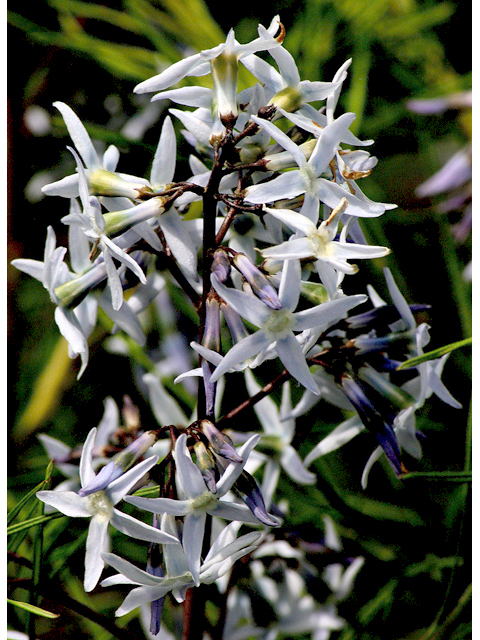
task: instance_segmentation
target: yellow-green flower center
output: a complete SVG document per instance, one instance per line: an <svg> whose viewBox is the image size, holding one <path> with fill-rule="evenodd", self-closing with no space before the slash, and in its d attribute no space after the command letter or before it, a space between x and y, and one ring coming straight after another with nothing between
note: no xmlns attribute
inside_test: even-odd
<svg viewBox="0 0 480 640"><path fill-rule="evenodd" d="M89 505L93 515L104 517L110 519L113 509L113 505L104 491L99 491L88 496L89 500Z"/></svg>
<svg viewBox="0 0 480 640"><path fill-rule="evenodd" d="M209 492L205 492L205 493L195 498L191 501L191 505L194 510L206 510L216 502L217 498L213 494Z"/></svg>
<svg viewBox="0 0 480 640"><path fill-rule="evenodd" d="M272 310L268 318L262 328L276 340L283 338L292 330L295 323L291 311L287 308L283 308L279 310Z"/></svg>

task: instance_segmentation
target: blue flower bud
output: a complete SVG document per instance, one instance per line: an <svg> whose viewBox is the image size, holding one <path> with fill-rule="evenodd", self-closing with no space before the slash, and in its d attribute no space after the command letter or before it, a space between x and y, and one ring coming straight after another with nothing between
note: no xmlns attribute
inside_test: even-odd
<svg viewBox="0 0 480 640"><path fill-rule="evenodd" d="M229 258L227 252L220 248L214 252L213 259L211 267L212 273L215 273L221 282L225 282L230 275L231 267Z"/></svg>
<svg viewBox="0 0 480 640"><path fill-rule="evenodd" d="M364 387L357 381L347 375L344 375L341 382L341 386L345 394L355 408L360 418L367 429L374 435L384 451L392 467L397 475L404 473L405 469L400 460L400 452L393 427L393 413L384 416L372 402Z"/></svg>
<svg viewBox="0 0 480 640"><path fill-rule="evenodd" d="M253 293L269 307L273 309L278 310L282 308L282 304L275 289L268 279L248 258L245 254L237 253L233 259L234 265L242 274L251 288Z"/></svg>
<svg viewBox="0 0 480 640"><path fill-rule="evenodd" d="M219 474L213 457L203 442L197 441L194 446L194 450L196 458L196 464L200 471L209 491L213 493L217 493L216 480Z"/></svg>
<svg viewBox="0 0 480 640"><path fill-rule="evenodd" d="M261 522L271 527L277 527L281 524L276 518L274 519L267 511L261 491L255 479L248 472L244 470L233 486L232 491L239 497L240 497L252 512Z"/></svg>
<svg viewBox="0 0 480 640"><path fill-rule="evenodd" d="M390 348L392 344L404 342L407 345L411 343L414 338L415 334L412 330L407 332L399 333L392 333L386 336L377 337L366 336L362 335L352 341L357 349L356 356L363 355L376 351L384 351Z"/></svg>
<svg viewBox="0 0 480 640"><path fill-rule="evenodd" d="M79 490L78 495L83 497L106 489L108 485L121 476L126 471L154 444L157 439L157 435L155 431L149 431L144 433L136 439L122 451L115 455L98 473L86 486Z"/></svg>
<svg viewBox="0 0 480 640"><path fill-rule="evenodd" d="M208 420L202 420L200 424L201 430L208 439L210 446L214 453L232 462L241 463L242 460L236 451L232 441L228 436L217 429L213 423Z"/></svg>

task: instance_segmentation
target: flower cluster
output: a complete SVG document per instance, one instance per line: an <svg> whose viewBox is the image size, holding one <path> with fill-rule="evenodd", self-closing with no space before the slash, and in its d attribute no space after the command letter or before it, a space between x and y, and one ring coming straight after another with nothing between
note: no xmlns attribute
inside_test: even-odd
<svg viewBox="0 0 480 640"><path fill-rule="evenodd" d="M365 149L374 141L358 139L350 130L356 114L338 112L338 102L351 60L345 62L329 82L302 81L294 60L283 44L286 32L277 16L268 27L258 26L258 37L248 44L237 43L233 29L221 45L186 57L134 89L188 107L189 111L172 108L164 119L149 178L117 172L119 151L111 145L101 158L80 120L68 105L56 102L74 145L75 173L43 188L46 195L67 198L70 211L61 221L68 226L70 248L57 247L54 229L48 229L44 261L15 260L15 266L42 282L55 306L55 321L69 344L71 358L80 357L79 378L88 364L88 340L96 324L98 306L111 318L115 326L143 346L147 340L139 315L161 295L170 277L198 312L199 332L191 347L200 364L176 378L178 385L197 375L201 387L189 418L162 385L160 371L146 374L141 382L160 426L143 432L138 423L117 452L107 445L114 430L118 441L118 410L108 401L103 427L91 430L80 454L43 435L43 443L68 480L55 490L37 493L43 503L71 517L90 518L85 559L85 590L96 588L106 563L120 573L105 578L101 585L125 584L133 587L116 613L121 616L144 604L151 604L151 633L159 633L163 600L168 593L181 603L188 589L215 582L222 589L236 559L252 555L251 578L278 614L269 636L311 631L314 638L324 638L343 624L335 605L346 596L363 559L331 564L323 577L333 594L322 609L313 603L299 574L282 568L282 586L267 576L261 559L268 551L282 558L296 552L272 541L271 529L281 529L289 510L280 506L279 480L284 472L299 485L314 484L317 476L306 468L318 457L336 449L366 428L377 445L361 478L364 486L372 463L384 453L397 477L406 472L401 450L419 459L421 434L415 430L415 413L433 392L451 406L458 406L440 380L445 358L419 365L399 377L397 364L421 352L428 342L428 326L414 319L427 306L407 304L388 269L384 271L391 303L384 302L371 286L354 294L345 292L342 285L359 271L356 261L386 258L389 248L368 245L361 227L396 205L371 201L357 184L374 170L378 160ZM302 459L294 445L295 421L323 398L352 414ZM109 551L109 525L133 538L151 543L145 570ZM236 624L253 624L247 610L243 623L241 614L249 599L236 588L228 594L227 637L246 637ZM176 180L176 138L172 116L184 126L183 135L192 148L189 177ZM222 406L222 389L236 376L245 383L248 398L227 413ZM253 430L231 420L252 406L259 423ZM185 78L211 74L212 87L175 86ZM238 91L239 63L256 79L251 87ZM265 361L276 361L277 378L262 384ZM294 384L304 388L303 398L294 407L290 393ZM133 508L150 514L150 525L128 513ZM282 386L282 403L278 407L269 393ZM147 495L131 495L147 484ZM261 482L254 477L262 467ZM340 548L335 538L329 548Z"/></svg>

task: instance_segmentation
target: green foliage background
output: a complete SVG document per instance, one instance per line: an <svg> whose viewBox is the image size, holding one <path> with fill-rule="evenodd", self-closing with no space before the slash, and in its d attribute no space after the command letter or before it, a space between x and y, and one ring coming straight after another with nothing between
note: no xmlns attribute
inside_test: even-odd
<svg viewBox="0 0 480 640"><path fill-rule="evenodd" d="M50 0L12 8L9 14L9 259L24 257L42 259L46 227L51 223L62 243L64 202L51 198L32 203L25 196L25 186L38 171L49 170L56 178L66 174L72 164L65 150L68 138L52 104L56 99L68 103L88 126L93 138L115 143L122 151L120 170L147 174L160 127L154 125L139 143L121 137L120 126L140 108L132 92L134 85L182 56L186 46L196 50L215 46L233 26L241 43L255 36L258 21L266 25L279 12L287 32L285 45L296 58L303 78L329 80L347 57L353 60L341 107L356 112L355 133L376 140L373 151L380 164L362 186L370 197L400 206L368 224L369 240L393 248L387 262L408 301L430 303L431 349L471 336L470 284L462 278L462 270L470 259L470 241L458 246L453 240L451 225L459 220L460 212L440 216L435 210L436 200L415 198L414 188L442 166L447 158L471 139L471 114L465 110L427 116L414 115L405 108L407 99L438 97L470 89L469 5L458 0L316 0L245 3L226 11L224 3L195 0L130 0L96 3L73 0ZM455 349L445 367L444 382L464 408L456 411L434 399L421 413L418 427L427 437L422 461L408 461L411 473L400 483L386 466L374 465L367 491L360 491L360 473L373 447L367 435L314 463L319 486L299 489L285 481L281 489L294 505L288 528L310 540L321 534L321 515L328 512L337 524L348 556L365 555L366 561L353 593L338 611L348 622L344 630L331 634L335 640L458 640L470 638L470 483L470 348ZM53 308L42 286L12 269L9 273L9 509L13 509L8 550L18 555L9 565L12 600L34 603L61 614L57 620L43 619L15 606L9 606L9 623L16 629L36 630L36 637L113 638L104 626L121 600L121 592L98 590L87 596L81 588L83 529L61 517L34 527L21 524L41 513L32 489L44 480L48 461L35 436L40 430L75 446L101 418L104 398L110 394L119 404L126 393L139 406L145 423L153 419L144 398L134 384L132 372L147 369L153 353L131 350L132 359L107 353L101 345L105 332L101 327L92 338L90 365L78 384L75 365L69 360L53 319ZM308 434L299 453L304 454L342 418L324 403L299 423L299 431ZM33 137L22 120L30 105L39 105L53 115L53 135ZM380 294L386 294L379 266L362 268L352 287L373 281ZM184 331L195 336L195 327L186 309L178 309ZM116 624L142 637L138 620L126 618ZM180 146L179 175L189 149ZM92 609L101 617L92 620Z"/></svg>

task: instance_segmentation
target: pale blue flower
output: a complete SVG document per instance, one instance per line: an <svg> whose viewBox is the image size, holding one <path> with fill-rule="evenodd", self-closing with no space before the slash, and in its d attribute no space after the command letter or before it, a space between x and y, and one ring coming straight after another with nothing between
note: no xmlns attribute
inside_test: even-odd
<svg viewBox="0 0 480 640"><path fill-rule="evenodd" d="M73 154L76 160L79 178L79 192L84 212L74 212L63 218L64 223L78 225L85 235L98 245L102 252L106 268L108 284L111 292L113 309L118 310L123 302L123 290L119 274L113 260L115 258L127 266L139 279L141 283L146 284L146 278L139 264L105 234L105 220L102 214L98 199L93 196L89 197L88 188L84 169L76 152L72 149Z"/></svg>
<svg viewBox="0 0 480 640"><path fill-rule="evenodd" d="M283 385L281 405L279 408L269 395L253 405L253 409L263 429L258 449L261 453L264 447L269 453L266 457L265 467L262 484L262 493L265 497L272 496L277 484L281 468L285 471L292 480L300 484L314 484L316 480L315 474L307 470L299 455L291 443L295 434L295 420L291 418L282 421L281 416L287 414L291 409L291 394L290 385L288 381ZM246 386L251 398L263 388L256 382L251 371L247 369L245 373Z"/></svg>
<svg viewBox="0 0 480 640"><path fill-rule="evenodd" d="M110 484L102 491L83 497L72 491L38 491L37 498L70 517L90 518L86 547L84 589L89 592L96 586L104 567L102 552L107 550L109 543L108 529L110 524L123 533L136 539L165 544L178 543L178 539L144 523L114 508L158 461L158 456L152 456L132 468ZM92 464L92 452L97 431L94 427L88 435L84 445L80 462L80 478L82 487L86 487L95 477L95 471Z"/></svg>
<svg viewBox="0 0 480 640"><path fill-rule="evenodd" d="M346 199L342 198L341 202L328 218L317 226L305 216L300 213L286 209L264 208L267 212L297 232L297 237L278 245L262 250L262 255L267 258L272 258L281 260L313 258L328 263L338 271L351 274L358 272L358 267L346 261L352 259L367 259L383 257L390 253L390 248L347 242L348 225L344 226L339 240L336 240L338 226L342 215L348 204Z"/></svg>
<svg viewBox="0 0 480 640"><path fill-rule="evenodd" d="M273 202L283 199L290 199L305 193L305 199L301 212L314 223L318 222L319 201L334 209L343 198L347 199L348 205L345 211L348 215L364 217L375 217L384 213L386 207L381 204L369 202L354 195L346 188L321 176L324 172L329 171L329 166L343 137L355 118L354 113L345 113L325 127L318 139L315 147L308 160L301 149L290 138L271 122L252 116L253 120L263 128L287 151L292 155L299 168L282 173L274 179L251 186L246 189L245 201L258 204Z"/></svg>
<svg viewBox="0 0 480 640"><path fill-rule="evenodd" d="M237 81L237 66L239 60L255 52L269 50L280 45L281 41L271 36L267 38L260 37L244 45L238 43L235 39L234 31L230 29L225 42L215 47L187 57L173 64L159 74L141 83L135 87L135 93L146 93L162 91L174 85L187 76L202 76L211 73L213 81L219 119L227 121L235 120L238 114L236 101ZM276 26L275 31L278 30L279 20L277 16L271 23ZM199 99L198 91L194 98Z"/></svg>
<svg viewBox="0 0 480 640"><path fill-rule="evenodd" d="M200 561L207 514L231 520L259 524L259 520L255 517L248 507L222 499L232 487L241 474L244 466L252 449L258 442L260 436L253 436L239 449L238 453L242 459L242 463L230 463L220 479L216 484L217 490L216 495L210 492L200 471L192 460L186 444L186 435L182 434L176 441L175 451L176 476L180 489L185 493L185 499L175 500L167 498L154 498L126 497L125 501L147 511L185 517L183 529L182 543L188 562L189 569L197 586L200 582ZM276 521L272 519L272 526L277 525Z"/></svg>
<svg viewBox="0 0 480 640"><path fill-rule="evenodd" d="M75 309L68 309L63 306L61 297L58 296L59 288L75 279L76 274L71 273L64 261L67 249L63 247L56 247L56 234L50 225L47 230L47 235L43 262L30 259L14 259L11 264L20 270L40 281L48 292L52 301L57 305L54 316L60 331L67 341L69 346L69 357L73 359L79 355L81 356L81 365L77 378L81 377L88 363L88 338L96 324L97 310L97 301L89 297L83 299ZM79 254L80 247L85 248L75 232L69 234L70 240L70 248L75 247L77 253L72 253L74 267L80 268L80 264L75 262L75 256Z"/></svg>
<svg viewBox="0 0 480 640"><path fill-rule="evenodd" d="M81 488L79 472L79 465L72 462L80 457L83 446L72 448L61 441L46 434L40 433L38 437L49 458L54 461L55 466L67 479L55 487L54 491L77 491ZM98 426L92 451L92 465L96 469L107 461L105 457L105 448L109 443L110 438L119 426L119 410L113 398L107 397L104 402L104 413Z"/></svg>
<svg viewBox="0 0 480 640"><path fill-rule="evenodd" d="M267 103L291 111L301 109L303 105L313 102L326 99L338 87L338 82L328 82L301 80L295 60L291 54L283 46L271 49L269 53L277 64L278 72L273 66L254 54L244 57L242 61L244 65L262 84L268 94L272 96ZM271 28L267 30L259 25L259 35L266 40L272 37Z"/></svg>
<svg viewBox="0 0 480 640"><path fill-rule="evenodd" d="M318 388L310 372L300 345L295 338L294 331L296 332L326 324L341 318L352 308L366 301L366 296L358 295L341 298L303 311L294 312L300 296L300 263L296 260L290 260L285 263L279 290L279 298L283 307L278 310L269 308L254 296L238 290L226 287L212 274L212 283L219 295L241 315L260 329L232 347L212 375L211 380L213 382L236 365L254 356L273 344L282 363L292 376L313 393L318 393Z"/></svg>

